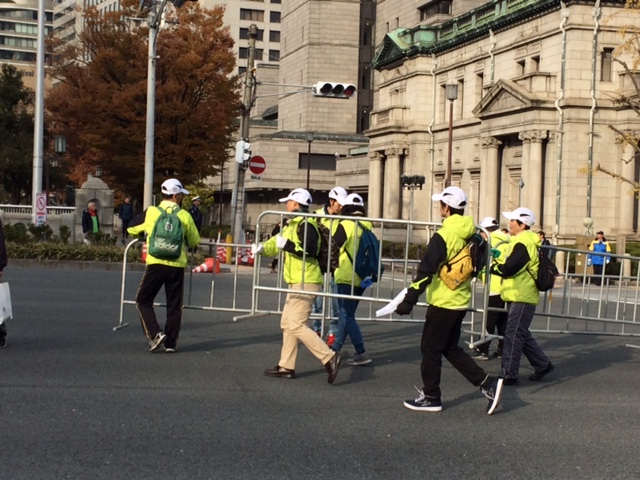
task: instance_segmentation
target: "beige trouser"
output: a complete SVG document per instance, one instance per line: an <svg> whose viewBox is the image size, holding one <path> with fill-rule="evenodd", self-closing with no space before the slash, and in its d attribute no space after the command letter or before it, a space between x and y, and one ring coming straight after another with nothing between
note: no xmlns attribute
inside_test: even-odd
<svg viewBox="0 0 640 480"><path fill-rule="evenodd" d="M283 368L294 370L298 351L298 341L302 342L314 356L320 360L324 365L336 354L325 343L307 324L316 295L293 293L287 295L281 319L281 328L283 332L283 342L280 361L278 365ZM320 284L290 284L289 290L302 290L306 292L318 292L322 289Z"/></svg>

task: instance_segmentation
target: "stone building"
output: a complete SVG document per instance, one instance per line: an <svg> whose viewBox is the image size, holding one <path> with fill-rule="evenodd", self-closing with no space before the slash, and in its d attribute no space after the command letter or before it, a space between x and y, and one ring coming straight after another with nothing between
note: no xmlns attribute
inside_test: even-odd
<svg viewBox="0 0 640 480"><path fill-rule="evenodd" d="M400 175L425 174L425 189L417 191L413 219L439 221L429 196L443 187L449 158L449 115L452 111L451 183L462 187L469 196L468 212L477 220L489 214L506 223L499 213L521 205L531 208L538 216L537 227L552 233L558 243L585 233L586 216L592 219L594 229L630 236L638 231L638 204L629 186L601 173L589 173L588 168L600 165L629 179L639 181L638 161L631 146L625 148L609 125L630 133L640 130L640 119L635 112L616 101L620 92L633 93L633 83L620 64L614 61L615 48L622 43L619 27L639 17L623 11L624 1L595 2L548 0L496 0L488 3L438 0L425 4L403 0L380 0L377 5L374 109L368 131L369 215L390 218L409 218L409 193L401 189ZM457 100L447 100L446 83L457 84Z"/></svg>

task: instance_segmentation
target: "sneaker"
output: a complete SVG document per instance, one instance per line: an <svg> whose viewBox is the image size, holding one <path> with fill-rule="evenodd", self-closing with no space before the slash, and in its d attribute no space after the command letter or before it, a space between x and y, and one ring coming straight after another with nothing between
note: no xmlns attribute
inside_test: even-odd
<svg viewBox="0 0 640 480"><path fill-rule="evenodd" d="M335 341L335 334L331 333L327 335L327 345L330 347L332 347Z"/></svg>
<svg viewBox="0 0 640 480"><path fill-rule="evenodd" d="M349 358L346 362L347 365L356 366L361 366L369 364L372 361L370 357L365 352L361 354L356 353L353 357Z"/></svg>
<svg viewBox="0 0 640 480"><path fill-rule="evenodd" d="M161 346L164 341L166 337L166 335L159 331L153 339L149 341L149 351L152 352L156 351Z"/></svg>
<svg viewBox="0 0 640 480"><path fill-rule="evenodd" d="M504 378L503 385L506 386L517 386L519 383L518 378L506 378L505 380Z"/></svg>
<svg viewBox="0 0 640 480"><path fill-rule="evenodd" d="M341 361L341 356L339 352L335 352L334 356L324 365L328 373L328 383L333 384L337 376Z"/></svg>
<svg viewBox="0 0 640 480"><path fill-rule="evenodd" d="M502 351L498 349L499 350L494 351L492 355L493 358L502 358Z"/></svg>
<svg viewBox="0 0 640 480"><path fill-rule="evenodd" d="M490 355L489 357L488 353L482 352L478 350L475 350L471 355L474 360L485 361L490 360Z"/></svg>
<svg viewBox="0 0 640 480"><path fill-rule="evenodd" d="M1 339L0 337L0 348L4 348L7 347L7 341L6 337L2 337Z"/></svg>
<svg viewBox="0 0 640 480"><path fill-rule="evenodd" d="M499 377L491 377L491 380L486 388L483 387L481 390L485 397L489 399L487 407L487 414L491 416L499 405L503 387L503 378Z"/></svg>
<svg viewBox="0 0 640 480"><path fill-rule="evenodd" d="M549 365L544 369L531 375L529 378L530 381L535 381L537 382L542 381L545 376L555 370L555 366L550 362L549 361Z"/></svg>
<svg viewBox="0 0 640 480"><path fill-rule="evenodd" d="M174 347L165 347L164 351L167 353L174 353L176 352L176 348Z"/></svg>
<svg viewBox="0 0 640 480"><path fill-rule="evenodd" d="M417 398L413 400L404 400L404 406L410 410L419 411L438 412L442 411L442 404L440 399L432 397L427 397L422 390L415 387L419 394Z"/></svg>

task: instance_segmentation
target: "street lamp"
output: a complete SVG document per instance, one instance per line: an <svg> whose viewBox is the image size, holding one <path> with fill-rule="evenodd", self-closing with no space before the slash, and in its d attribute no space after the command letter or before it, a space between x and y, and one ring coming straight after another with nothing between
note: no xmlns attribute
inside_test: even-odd
<svg viewBox="0 0 640 480"><path fill-rule="evenodd" d="M413 220L414 192L417 188L421 190L425 182L425 176L413 175L401 175L400 180L403 188L407 188L410 192L409 220L411 223ZM412 236L412 225L410 222L409 227L409 240Z"/></svg>
<svg viewBox="0 0 640 480"><path fill-rule="evenodd" d="M306 187L307 191L309 191L310 185L310 176L311 154L311 145L314 140L314 132L307 132L305 138L308 143L307 162L307 170Z"/></svg>
<svg viewBox="0 0 640 480"><path fill-rule="evenodd" d="M46 193L47 205L49 205L50 176L50 167L57 167L57 158L62 155L66 153L66 138L61 135L56 135L54 138L54 150L55 156L49 157L45 163L44 162L46 181Z"/></svg>
<svg viewBox="0 0 640 480"><path fill-rule="evenodd" d="M453 125L453 102L457 99L458 93L458 82L447 82L445 86L446 94L446 98L450 101L449 118L448 152L447 167L445 181L445 187L451 186L452 155L452 143L453 135L452 137Z"/></svg>

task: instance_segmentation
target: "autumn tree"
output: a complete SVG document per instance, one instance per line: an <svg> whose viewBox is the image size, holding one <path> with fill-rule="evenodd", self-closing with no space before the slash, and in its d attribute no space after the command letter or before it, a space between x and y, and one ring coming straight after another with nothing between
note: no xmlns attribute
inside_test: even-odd
<svg viewBox="0 0 640 480"><path fill-rule="evenodd" d="M33 110L34 96L32 91L24 86L20 74L14 66L3 64L0 76L0 181L9 198L10 203L18 205L23 197L30 195L32 182L33 136L34 129Z"/></svg>
<svg viewBox="0 0 640 480"><path fill-rule="evenodd" d="M145 142L148 36L146 24L130 20L136 15L138 1L123 2L122 11L100 13L94 7L84 11L84 29L75 43L51 42L55 52L51 74L60 82L47 94L46 103L54 131L65 135L76 181L80 183L100 165L105 181L117 190L141 199L143 193ZM235 129L240 103L238 79L233 74L235 67L233 40L223 22L223 6L208 10L189 2L169 16L157 38L154 187L169 177L178 177L185 184L200 184L204 178L218 173L227 157Z"/></svg>

